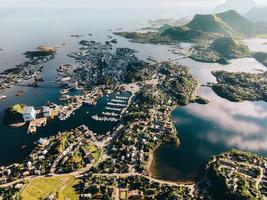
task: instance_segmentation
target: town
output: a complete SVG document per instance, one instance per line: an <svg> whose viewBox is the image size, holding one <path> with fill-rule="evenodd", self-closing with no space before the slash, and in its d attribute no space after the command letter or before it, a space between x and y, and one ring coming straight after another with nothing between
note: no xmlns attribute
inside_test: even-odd
<svg viewBox="0 0 267 200"><path fill-rule="evenodd" d="M197 98L198 83L192 76L187 68L174 63L164 62L148 64L138 60L130 49L117 49L114 55L110 54L111 45L102 45L100 43L80 41L83 45L81 49L93 48L95 53L75 53L70 55L76 58L79 67L75 68L69 65L61 65L58 69L60 84L66 79L68 83L77 81L77 86L83 94L68 98L64 106L45 106L39 111L31 106L24 106L22 114L24 121L34 124L40 118L36 117L40 114L44 117L52 118L56 115L63 120L67 117L82 104L87 103L94 106L98 98L105 94L114 96L107 103L100 116L92 116L93 119L103 121L109 120L118 122L117 126L109 132L103 135L95 134L87 127L83 125L72 130L39 140L37 145L28 158L21 163L8 166L1 168L1 185L12 189L14 185L46 175L52 176L61 175L72 175L76 177L86 177L90 174L123 174L132 174L128 178L141 177L151 180L151 165L154 150L161 144L170 142L179 145L179 140L169 114L176 106L188 104ZM165 191L172 194L173 186L180 187L176 184L166 182L167 186L156 180L152 183L152 189ZM193 185L188 186L181 186L181 193L176 193L177 197L183 194L193 196ZM112 76L113 80L102 85L98 82L108 76ZM177 84L178 93L173 93L169 84ZM137 76L128 76L129 70ZM113 74L116 67L120 73ZM87 194L80 193L80 197L86 197ZM104 54L104 59L97 59ZM50 199L57 198L53 194ZM140 195L146 191L139 191ZM119 192L115 196L123 195ZM126 191L126 195L132 195ZM97 66L96 62L101 62ZM143 67L139 67L140 63ZM87 87L90 85L95 87Z"/></svg>
<svg viewBox="0 0 267 200"><path fill-rule="evenodd" d="M60 132L53 136L39 140L29 156L21 162L6 166L2 166L0 172L0 195L4 199L16 199L20 196L27 197L38 182L52 181L64 179L62 188L70 187L72 194L81 199L162 199L212 199L220 194L210 192L220 173L229 176L229 167L236 165L233 172L237 177L245 175L254 178L256 185L251 185L255 189L249 194L260 199L266 194L266 161L261 158L255 157L254 165L242 165L242 156L246 153L234 151L212 159L208 164L203 174L202 172L199 180L186 183L160 180L153 176L152 165L155 150L162 144L173 144L179 147L180 143L176 129L171 119L171 112L178 106L182 106L194 102L206 101L198 95L199 83L192 75L189 69L172 60L162 61L155 61L150 64L140 60L134 55L135 51L127 48L119 48L113 51L111 43L103 44L93 41L82 40L80 51L68 55L76 60L76 65L64 64L57 67L58 76L56 82L62 88L58 94L62 105L58 105L51 103L38 109L31 106L21 105L16 107L19 111L24 123L29 125L28 132L36 132L38 127L46 124L48 119L52 120L57 117L61 120L66 120L78 109L83 105L96 106L99 99L105 96L109 97L102 111L92 116L93 120L103 122L116 122L115 128L103 134L94 133L90 128L82 124L77 128ZM52 189L47 192L36 194L39 198L58 199L60 194ZM232 188L234 192L240 190L233 182L225 180L225 184ZM246 187L254 181L250 180L249 182L238 183L238 187ZM73 90L77 91L76 96L68 95ZM212 170L217 170L215 178Z"/></svg>

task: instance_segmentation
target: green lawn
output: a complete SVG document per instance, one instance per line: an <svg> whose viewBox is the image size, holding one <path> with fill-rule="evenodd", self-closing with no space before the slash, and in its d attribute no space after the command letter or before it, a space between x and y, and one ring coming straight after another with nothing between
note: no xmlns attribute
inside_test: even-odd
<svg viewBox="0 0 267 200"><path fill-rule="evenodd" d="M92 144L88 147L89 151L90 153L91 151L92 155L96 161L99 159L100 154L100 150L93 144Z"/></svg>
<svg viewBox="0 0 267 200"><path fill-rule="evenodd" d="M24 189L21 194L21 196L22 200L34 200L45 199L49 197L51 195L58 195L58 199L60 200L60 199L64 200L66 198L73 200L78 200L78 196L73 187L74 185L78 183L78 179L77 181L73 176L56 176L54 177L36 178L31 181Z"/></svg>

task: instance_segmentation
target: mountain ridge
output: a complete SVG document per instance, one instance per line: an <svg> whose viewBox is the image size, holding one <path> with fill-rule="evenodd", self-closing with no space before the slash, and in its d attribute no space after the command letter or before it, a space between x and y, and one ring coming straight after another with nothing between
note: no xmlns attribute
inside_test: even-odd
<svg viewBox="0 0 267 200"><path fill-rule="evenodd" d="M208 32L215 32L227 34L243 34L247 36L251 36L253 33L253 23L248 20L244 17L234 10L230 10L228 11L216 14L211 14L203 15L197 14L186 26L192 29L203 30L201 31Z"/></svg>

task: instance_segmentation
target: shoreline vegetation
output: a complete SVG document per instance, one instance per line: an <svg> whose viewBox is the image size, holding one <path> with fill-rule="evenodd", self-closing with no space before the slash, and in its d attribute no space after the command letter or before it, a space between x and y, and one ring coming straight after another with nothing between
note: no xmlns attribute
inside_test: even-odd
<svg viewBox="0 0 267 200"><path fill-rule="evenodd" d="M261 73L257 74L247 73L241 72L235 73L223 71L213 71L212 74L216 77L217 81L217 83L212 84L212 88L215 93L219 96L228 99L229 101L236 102L247 101L245 100L252 101L263 101L267 102L267 83L266 79L267 75L266 72Z"/></svg>
<svg viewBox="0 0 267 200"><path fill-rule="evenodd" d="M12 106L5 111L4 118L4 123L7 125L13 126L14 124L18 124L18 123L22 124L23 120L23 114L22 116L24 109L25 105L21 104L16 104ZM18 127L20 127L19 124Z"/></svg>

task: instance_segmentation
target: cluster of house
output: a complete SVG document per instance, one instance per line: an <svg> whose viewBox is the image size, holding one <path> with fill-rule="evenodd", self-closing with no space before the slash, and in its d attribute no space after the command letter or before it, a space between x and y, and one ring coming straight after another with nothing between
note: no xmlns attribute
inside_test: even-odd
<svg viewBox="0 0 267 200"><path fill-rule="evenodd" d="M40 57L34 57L29 60L13 68L3 71L0 75L0 93L4 91L6 88L10 88L16 85L17 84L19 84L25 80L29 80L34 78L38 76L38 75L44 68L41 64L48 61L49 60L54 58L54 55L48 55L50 56Z"/></svg>
<svg viewBox="0 0 267 200"><path fill-rule="evenodd" d="M112 162L117 164L111 166L110 162L104 163L103 170L110 170L114 172L124 172L133 169L138 172L142 172L146 169L143 168L144 164L148 161L150 154L163 139L168 137L172 138L175 132L170 117L165 117L170 115L167 106L163 115L162 110L158 110L154 108L150 110L151 117L148 121L137 119L126 125L118 132L117 137L114 137L114 142L110 144L109 151L108 151L111 156Z"/></svg>
<svg viewBox="0 0 267 200"><path fill-rule="evenodd" d="M112 45L108 44L103 44L96 42L83 40L79 43L84 46L82 46L80 51L75 53L69 54L69 56L75 58L78 63L81 65L75 69L76 76L73 72L71 77L76 77L79 83L83 84L85 83L88 85L98 82L103 82L104 78L108 76L113 78L117 82L121 79L123 74L126 70L129 64L133 64L139 62L136 56L134 55L135 51L127 48L117 48L115 52L112 52Z"/></svg>
<svg viewBox="0 0 267 200"><path fill-rule="evenodd" d="M45 167L40 165L40 161L45 160L46 160L46 156L48 155L48 149L51 148L54 143L53 142L56 138L57 137L53 136L49 139L41 138L38 141L38 145L31 153L28 159L26 160L22 163L17 163L4 167L3 165L0 169L0 184L4 184L14 180L22 178L31 175L39 175L45 172Z"/></svg>
<svg viewBox="0 0 267 200"><path fill-rule="evenodd" d="M78 89L78 86L77 77L76 77L74 72L77 68L77 67L70 64L63 64L59 66L57 70L58 74L57 81L61 86L67 88L65 87L72 89Z"/></svg>
<svg viewBox="0 0 267 200"><path fill-rule="evenodd" d="M224 177L229 190L234 190L231 192L237 192L238 188L244 184L243 181L244 179L251 189L247 188L251 194L253 196L257 199L262 199L262 197L266 197L267 193L267 160L264 159L255 155L238 153L233 154L231 153L226 153L221 156L216 157L211 163L216 163L216 168L219 173ZM207 179L206 188L210 185L212 180ZM201 189L205 192L206 190ZM239 179L242 178L242 182L241 179Z"/></svg>
<svg viewBox="0 0 267 200"><path fill-rule="evenodd" d="M0 184L2 184L32 175L36 175L47 174L51 172L60 172L64 171L65 164L68 159L72 156L75 151L81 150L82 152L83 158L88 164L94 162L95 157L91 154L96 152L93 152L86 150L86 148L83 148L98 142L97 135L91 131L86 126L82 125L71 132L58 133L57 135L39 139L37 145L33 150L27 159L20 163L13 164L8 166L2 166L0 169ZM56 145L60 145L60 142L65 139L68 141L65 148L60 152L56 153L53 149ZM97 145L95 145L95 150L99 150Z"/></svg>
<svg viewBox="0 0 267 200"><path fill-rule="evenodd" d="M193 195L191 189L186 186L181 186L174 184L170 185L152 180L149 179L140 175L124 176L123 175L119 176L92 175L83 177L80 186L80 193L79 197L82 199L103 199L103 196L107 196L115 200L134 199L169 199L170 195L173 197L170 199L193 199ZM101 186L101 190L96 190L96 188L100 188Z"/></svg>

